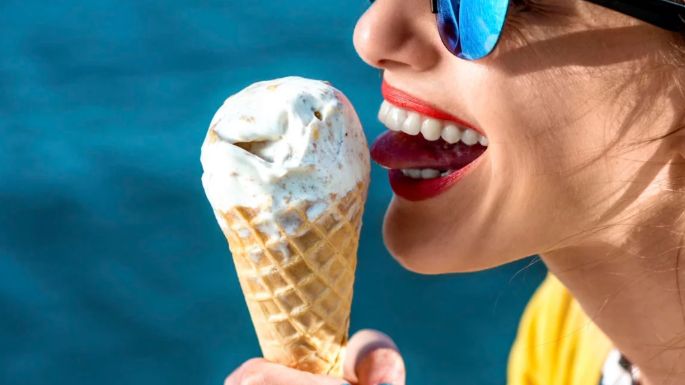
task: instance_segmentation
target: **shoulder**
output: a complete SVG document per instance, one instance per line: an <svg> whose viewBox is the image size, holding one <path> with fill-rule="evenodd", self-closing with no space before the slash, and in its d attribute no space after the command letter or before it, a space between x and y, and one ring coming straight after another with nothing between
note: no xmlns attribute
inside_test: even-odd
<svg viewBox="0 0 685 385"><path fill-rule="evenodd" d="M601 367L611 347L611 343L584 312L578 303L558 279L550 273L531 299L521 319L517 336L510 355L508 375L509 385L530 384L538 384L553 385L598 384L601 374Z"/></svg>

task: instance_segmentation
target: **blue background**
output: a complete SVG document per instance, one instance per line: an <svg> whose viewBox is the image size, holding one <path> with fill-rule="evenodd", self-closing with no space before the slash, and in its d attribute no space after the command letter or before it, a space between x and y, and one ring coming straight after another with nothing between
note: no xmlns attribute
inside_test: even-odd
<svg viewBox="0 0 685 385"><path fill-rule="evenodd" d="M0 1L0 384L220 384L233 367L260 353L224 239L216 224L200 184L199 149L211 117L225 97L255 81L295 74L329 80L343 90L356 106L371 140L383 130L374 117L381 101L378 72L366 66L355 54L351 38L355 21L368 5L365 0L239 1L113 0L69 1ZM375 167L363 232L352 319L352 330L369 327L384 330L395 338L407 360L409 384L503 384L507 354L524 304L544 273L543 265L526 260L488 272L427 278L404 271L384 250L380 232L383 213L391 194L383 171Z"/></svg>

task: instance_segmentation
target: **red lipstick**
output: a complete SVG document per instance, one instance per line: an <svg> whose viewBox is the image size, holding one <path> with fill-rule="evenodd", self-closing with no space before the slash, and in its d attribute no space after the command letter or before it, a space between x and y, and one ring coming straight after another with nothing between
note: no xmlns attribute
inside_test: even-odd
<svg viewBox="0 0 685 385"><path fill-rule="evenodd" d="M400 170L392 169L388 171L391 188L395 194L409 201L422 201L437 196L446 191L462 179L478 162L474 161L463 168L457 170L446 176L433 179L415 179L407 177Z"/></svg>
<svg viewBox="0 0 685 385"><path fill-rule="evenodd" d="M450 121L463 128L469 128L482 134L478 128L462 119L437 108L403 91L393 87L384 80L381 87L383 98L392 104L407 110L411 110L423 115L441 120Z"/></svg>
<svg viewBox="0 0 685 385"><path fill-rule="evenodd" d="M373 144L371 148L371 157L376 163L389 170L389 177L391 186L396 195L410 201L420 201L434 197L446 191L464 177L477 164L476 160L486 151L487 147L477 144L469 146L461 142L450 144L441 139L434 141L428 141L421 135L410 135L403 132L388 131L381 135ZM421 115L441 120L454 122L463 129L470 128L479 132L474 126L407 93L394 88L383 81L382 90L384 98L393 105L404 109L417 112ZM401 170L412 170L431 169L440 171L441 176L427 179L413 178Z"/></svg>

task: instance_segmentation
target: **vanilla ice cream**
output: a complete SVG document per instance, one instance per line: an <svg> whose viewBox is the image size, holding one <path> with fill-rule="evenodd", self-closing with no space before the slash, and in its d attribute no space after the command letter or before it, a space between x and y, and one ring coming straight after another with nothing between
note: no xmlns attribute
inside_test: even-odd
<svg viewBox="0 0 685 385"><path fill-rule="evenodd" d="M352 106L344 95L326 82L296 77L287 77L274 80L255 83L227 99L215 114L202 150L201 160L204 171L202 182L209 200L215 210L224 211L234 206L257 207L271 206L275 209L299 200L328 202L330 194L342 196L356 187L361 180L368 177L369 167L368 149L361 125Z"/></svg>

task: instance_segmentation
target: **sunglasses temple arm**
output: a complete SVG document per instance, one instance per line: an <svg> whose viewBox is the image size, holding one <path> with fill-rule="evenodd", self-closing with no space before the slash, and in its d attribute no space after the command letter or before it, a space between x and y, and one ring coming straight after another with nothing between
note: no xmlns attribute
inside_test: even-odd
<svg viewBox="0 0 685 385"><path fill-rule="evenodd" d="M438 3L437 5L438 0L430 0L431 6L431 12L435 14L438 12Z"/></svg>
<svg viewBox="0 0 685 385"><path fill-rule="evenodd" d="M668 30L676 32L681 32L685 30L685 6L668 0L654 0L650 1L640 0L585 0L604 7L615 10Z"/></svg>

